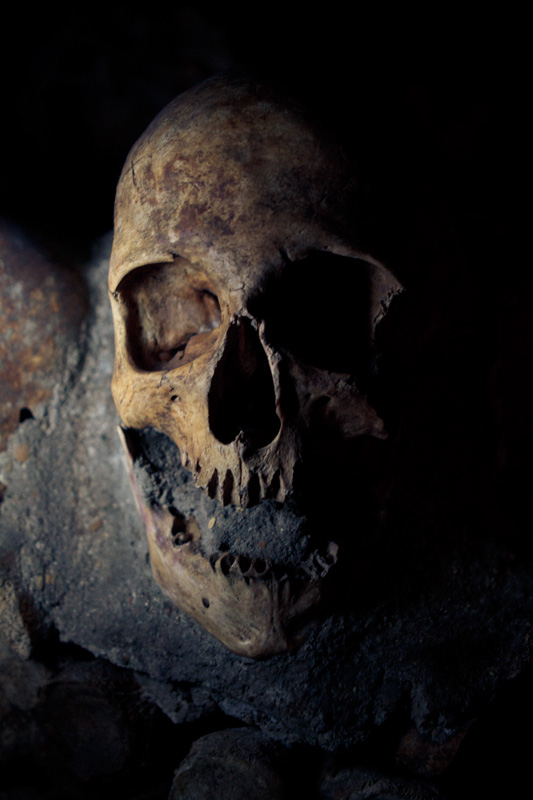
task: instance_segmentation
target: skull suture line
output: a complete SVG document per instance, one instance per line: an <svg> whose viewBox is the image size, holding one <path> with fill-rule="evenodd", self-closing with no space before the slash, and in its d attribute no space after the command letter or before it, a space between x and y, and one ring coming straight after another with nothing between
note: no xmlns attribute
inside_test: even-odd
<svg viewBox="0 0 533 800"><path fill-rule="evenodd" d="M345 441L364 435L384 437L382 420L357 388L356 375L365 369L372 352L374 329L401 285L379 261L360 250L350 209L356 187L349 166L336 142L330 141L298 111L265 88L244 80L217 78L179 96L154 121L130 152L117 189L114 241L108 278L116 332L116 360L112 394L127 430L151 427L167 435L180 448L182 464L192 472L198 485L220 504L248 508L263 501L280 504L292 495L295 473L317 421L325 419ZM136 491L148 534L154 576L174 601L234 651L250 656L264 656L286 649L297 622L320 599L322 578L336 558L336 545L330 544L318 570L307 572L307 580L291 580L290 575L234 553L208 558L197 522L190 516L173 539L176 512L142 499Z"/></svg>

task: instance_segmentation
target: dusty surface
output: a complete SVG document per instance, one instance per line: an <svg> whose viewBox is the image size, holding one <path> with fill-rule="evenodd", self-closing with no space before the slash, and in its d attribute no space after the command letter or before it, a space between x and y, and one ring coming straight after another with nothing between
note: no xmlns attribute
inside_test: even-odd
<svg viewBox="0 0 533 800"><path fill-rule="evenodd" d="M306 531L307 521L293 502L283 503L267 499L259 505L244 509L222 504L219 500L210 498L205 492L195 486L191 473L181 465L179 450L171 440L152 428L138 434L141 454L134 462L135 479L146 503L172 507L176 513L183 517L193 516L200 528L202 552L208 557L217 553L229 552L242 554L250 558L264 558L277 565L297 566L309 556L311 550L310 535Z"/></svg>

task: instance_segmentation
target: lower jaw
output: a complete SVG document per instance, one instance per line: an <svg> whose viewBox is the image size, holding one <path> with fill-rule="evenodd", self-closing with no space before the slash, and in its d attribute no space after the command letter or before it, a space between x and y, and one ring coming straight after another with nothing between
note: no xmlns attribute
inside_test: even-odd
<svg viewBox="0 0 533 800"><path fill-rule="evenodd" d="M119 430L126 454L132 490L146 529L154 578L175 605L194 619L233 652L251 658L265 658L296 648L302 643L323 599L326 580L337 561L338 547L333 541L318 550L306 551L300 561L287 565L271 562L265 557L212 550L208 553L205 544L207 531L202 531L194 513L181 514L174 503L170 505L144 497L135 476L135 456L138 452L138 441L132 446L132 432ZM280 535L280 531L272 530L273 535Z"/></svg>

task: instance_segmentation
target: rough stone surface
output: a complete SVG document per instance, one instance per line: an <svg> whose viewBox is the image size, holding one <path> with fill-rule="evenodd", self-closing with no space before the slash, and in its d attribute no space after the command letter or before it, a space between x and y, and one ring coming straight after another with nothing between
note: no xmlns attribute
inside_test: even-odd
<svg viewBox="0 0 533 800"><path fill-rule="evenodd" d="M435 787L408 778L387 776L368 770L353 768L329 769L322 777L317 796L319 800L443 800L443 795Z"/></svg>
<svg viewBox="0 0 533 800"><path fill-rule="evenodd" d="M402 361L401 346L419 331L409 331L395 343L399 366L409 378L394 393L403 397L401 424L393 437L388 461L391 532L371 547L363 540L354 594L337 602L299 650L261 662L234 655L191 620L170 606L151 577L144 532L132 499L116 431L117 419L109 390L114 355L111 319L105 287L110 239L105 240L86 273L93 299L77 365L61 380L41 417L25 420L12 435L0 463L0 481L6 486L1 511L0 563L11 588L1 596L12 615L14 591L20 615L32 644L45 640L55 628L64 643L71 642L119 666L127 666L149 680L154 696L171 718L192 686L203 709L215 703L226 713L287 744L300 743L337 751L347 750L393 722L402 735L415 726L418 736L432 746L447 745L509 679L523 671L531 659L531 578L520 530L500 524L495 537L487 520L505 519L506 509L495 511L497 494L475 490L476 506L466 504L464 489L480 441L490 456L494 438L472 436L474 410L487 411L471 391L481 366L472 378L461 356L458 363L462 386L441 383L450 364L438 360L415 383L417 352L411 349ZM443 387L459 404L451 418L437 414ZM28 652L16 620L13 624L18 651ZM433 344L449 355L449 339L434 336ZM506 385L497 371L492 378L505 402ZM445 314L450 292L439 300L441 314ZM186 713L202 715L194 700ZM29 456L22 461L15 455L22 446ZM511 322L506 319L507 341L511 342ZM505 439L511 456L514 438ZM469 427L457 424L468 415ZM435 434L429 446L428 430Z"/></svg>
<svg viewBox="0 0 533 800"><path fill-rule="evenodd" d="M16 428L20 421L39 411L35 408L50 401L59 375L64 371L72 357L78 355L77 339L86 309L85 291L79 275L52 261L36 248L21 231L4 222L0 223L0 450L4 449L7 438ZM14 452L14 457L23 462L29 453L22 443Z"/></svg>
<svg viewBox="0 0 533 800"><path fill-rule="evenodd" d="M309 555L310 537L306 529L306 520L291 501L281 504L273 500L265 500L259 505L246 509L229 505L225 506L219 500L210 498L206 493L195 486L191 473L181 465L179 449L169 438L152 429L140 433L142 454L134 463L135 481L146 503L176 508L183 517L193 516L202 532L201 544L206 556L225 551L240 553L250 558L267 558L276 564L297 565Z"/></svg>
<svg viewBox="0 0 533 800"><path fill-rule="evenodd" d="M217 732L203 737L195 742L189 754L177 771L168 800L247 800L252 797L256 800L283 800L288 797L283 774L287 759L282 747L266 739L260 732L246 728Z"/></svg>
<svg viewBox="0 0 533 800"><path fill-rule="evenodd" d="M41 737L34 711L38 702L39 694L50 678L50 672L43 665L22 658L9 646L9 642L0 634L0 771L7 768L13 759L26 759L41 743ZM3 616L5 607L1 606Z"/></svg>

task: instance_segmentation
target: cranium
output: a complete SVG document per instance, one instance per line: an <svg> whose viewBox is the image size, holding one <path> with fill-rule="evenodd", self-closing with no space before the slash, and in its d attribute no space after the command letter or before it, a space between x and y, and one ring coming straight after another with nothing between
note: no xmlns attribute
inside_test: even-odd
<svg viewBox="0 0 533 800"><path fill-rule="evenodd" d="M324 426L342 441L362 436L385 437L383 423L356 383L372 358L374 330L400 285L382 263L363 250L352 210L358 187L341 149L298 109L254 81L219 77L179 96L156 118L130 152L118 185L109 284L116 331L116 362L112 389L118 412L127 430L152 427L169 437L179 448L182 463L214 502L247 509L262 501L278 506L294 494L295 469L303 461L317 425ZM328 545L324 568L297 582L267 567L264 558L250 565L250 553L208 554L201 541L205 533L193 517L180 515L176 542L176 510L145 501L136 491L147 528L154 576L172 599L236 652L252 656L270 655L287 647L298 621L321 597L321 577L336 558L336 545ZM270 538L284 535L274 524L267 533Z"/></svg>

